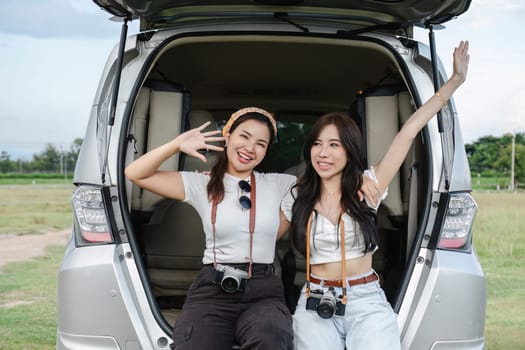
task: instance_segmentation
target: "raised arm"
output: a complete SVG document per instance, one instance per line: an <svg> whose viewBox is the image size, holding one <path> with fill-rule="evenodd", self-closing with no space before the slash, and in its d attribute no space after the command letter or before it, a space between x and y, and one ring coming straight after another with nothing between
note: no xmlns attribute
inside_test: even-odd
<svg viewBox="0 0 525 350"><path fill-rule="evenodd" d="M125 175L133 182L139 186L150 191L169 198L183 200L185 195L182 178L179 172L173 171L163 171L159 170L160 165L170 157L177 153L182 152L206 162L205 156L197 151L204 149L215 151L223 151L223 147L218 146L208 143L225 140L222 136L214 136L221 132L218 130L202 132L211 122L207 122L199 127L190 130L181 134L171 141L159 147L148 152L128 165L125 170Z"/></svg>
<svg viewBox="0 0 525 350"><path fill-rule="evenodd" d="M441 109L456 90L465 80L467 75L469 59L468 51L469 47L468 41L461 41L454 51L453 56L453 73L447 82L426 102L410 116L393 140L382 159L375 167L375 172L378 180L381 193L387 188L396 173L404 160L415 137L433 116Z"/></svg>

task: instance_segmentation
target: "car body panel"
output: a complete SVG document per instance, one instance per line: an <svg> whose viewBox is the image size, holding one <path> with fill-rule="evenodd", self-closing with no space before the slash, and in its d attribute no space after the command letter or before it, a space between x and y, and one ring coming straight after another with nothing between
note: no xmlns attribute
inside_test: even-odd
<svg viewBox="0 0 525 350"><path fill-rule="evenodd" d="M471 173L467 156L464 146L465 145L462 134L458 116L455 113L454 118L454 130L453 128L454 136L454 161L451 174L449 191L453 192L466 191L471 191L472 187Z"/></svg>
<svg viewBox="0 0 525 350"><path fill-rule="evenodd" d="M138 276L137 268L128 244L108 244L69 250L63 260L59 273L58 298L58 322L60 326L57 335L57 349L97 348L110 349L134 348L132 344L141 344L137 349L156 348L155 342L166 336L151 314L151 307L148 303L141 280Z"/></svg>
<svg viewBox="0 0 525 350"><path fill-rule="evenodd" d="M119 96L116 107L114 126L108 126L110 108L109 103L114 79L117 56L117 45L106 60L110 63L105 66L94 99L83 141L87 146L82 148L79 154L73 179L74 183L79 184L86 183L90 184L103 185L101 176L106 162L107 185L113 185L117 184L116 167L117 159L118 139L111 138L112 133L120 132L121 119L128 104L128 97L131 93L136 79L144 61L144 57L136 57L138 43L136 36L132 36L127 39L127 43L125 48L126 56L130 62L124 65L120 83ZM94 166L98 170L93 172ZM105 161L106 155L109 159Z"/></svg>
<svg viewBox="0 0 525 350"><path fill-rule="evenodd" d="M431 262L430 266L425 266L427 276L418 280L418 290L414 298L408 300L416 300L408 323L401 328L402 338L402 349L430 349L437 340L453 339L459 342L472 342L470 349L477 349L479 345L479 340L484 339L485 302L486 298L486 286L484 276L478 259L475 253L462 253L440 250L436 250L431 260L424 258L425 265ZM462 315L469 315L469 320L465 319Z"/></svg>

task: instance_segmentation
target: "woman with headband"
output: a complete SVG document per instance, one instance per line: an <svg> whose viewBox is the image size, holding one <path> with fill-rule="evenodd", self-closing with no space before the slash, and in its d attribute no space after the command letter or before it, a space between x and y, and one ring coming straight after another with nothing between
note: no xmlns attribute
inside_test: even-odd
<svg viewBox="0 0 525 350"><path fill-rule="evenodd" d="M296 180L294 176L274 173L264 174L255 170L264 159L277 132L276 121L270 113L260 108L248 107L233 113L219 136L220 131L204 131L209 122L181 134L171 141L147 153L130 164L125 171L126 176L138 186L163 196L187 202L195 208L200 215L206 236L206 245L203 257L203 267L190 288L181 312L178 316L174 328L173 338L175 349L231 349L236 342L244 349L293 349L292 317L285 303L283 287L280 277L274 275L273 265L276 239L280 238L289 228L281 212L281 202ZM165 160L177 153L182 152L206 162L205 156L198 151L203 149L218 152L218 159L210 174L191 172L162 171L158 168ZM225 148L215 144L224 141Z"/></svg>

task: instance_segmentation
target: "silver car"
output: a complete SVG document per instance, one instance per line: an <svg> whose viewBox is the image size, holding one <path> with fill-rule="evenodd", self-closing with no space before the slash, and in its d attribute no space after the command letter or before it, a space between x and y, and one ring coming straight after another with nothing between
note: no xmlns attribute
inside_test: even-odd
<svg viewBox="0 0 525 350"><path fill-rule="evenodd" d="M186 292L201 265L204 237L199 217L187 204L163 198L134 185L124 177L124 167L135 158L171 139L183 131L209 121L219 129L232 111L253 104L274 112L279 122L278 140L273 144L264 169L300 175L302 167L301 150L304 136L318 116L333 110L348 110L362 130L368 163L374 165L406 118L447 79L436 52L433 29L468 10L471 0L438 0L402 1L385 0L309 1L290 0L228 1L182 1L94 0L96 4L121 20L122 38L107 60L95 97L74 176L76 190L72 198L74 226L59 273L57 349L170 349L172 327L183 302ZM397 315L403 349L483 349L487 284L472 242L472 227L477 207L471 195L470 173L456 108L452 99L417 137L407 159L389 188L389 195L378 210L377 221L382 241L373 261L388 299ZM293 311L304 277L304 261L285 238L277 243L275 265L285 287L288 306ZM180 154L163 163L163 169L208 171L214 157L210 152L208 164ZM429 29L429 46L413 39L414 25ZM127 22L140 19L140 34L127 37Z"/></svg>

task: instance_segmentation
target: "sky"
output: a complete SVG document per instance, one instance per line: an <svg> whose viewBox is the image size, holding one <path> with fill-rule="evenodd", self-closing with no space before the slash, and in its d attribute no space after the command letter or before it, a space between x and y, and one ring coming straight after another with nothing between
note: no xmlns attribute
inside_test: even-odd
<svg viewBox="0 0 525 350"><path fill-rule="evenodd" d="M32 154L42 152L49 142L59 149L69 149L75 138L83 138L95 92L107 57L119 38L121 25L109 20L110 16L90 0L28 0L18 1L0 0L0 129L0 151L8 152L12 159L25 158L30 159ZM454 95L465 143L470 143L486 135L501 136L506 133L525 132L525 47L525 0L473 0L467 13L445 24L446 28L435 32L438 52L448 73L451 74L452 52L459 40L468 39L470 43L470 65L467 81ZM428 44L428 31L416 29L415 38ZM138 23L134 20L130 25L129 34L137 33Z"/></svg>

